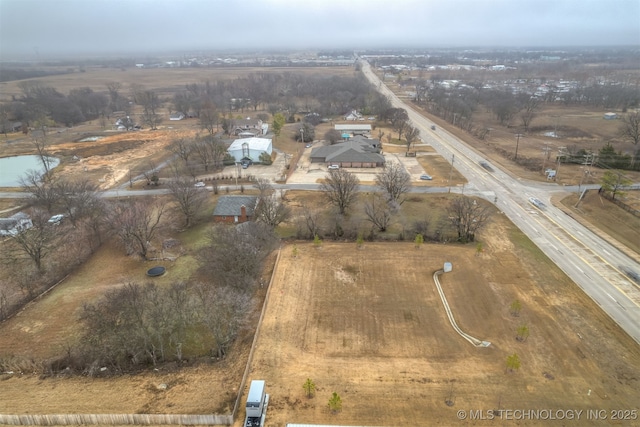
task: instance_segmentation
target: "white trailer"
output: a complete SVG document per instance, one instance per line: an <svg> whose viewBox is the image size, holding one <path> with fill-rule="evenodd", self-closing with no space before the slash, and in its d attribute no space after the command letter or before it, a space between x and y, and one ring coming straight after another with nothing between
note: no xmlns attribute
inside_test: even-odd
<svg viewBox="0 0 640 427"><path fill-rule="evenodd" d="M269 395L265 391L265 380L253 380L252 379L246 404L246 410L245 427L260 427L264 426L269 398Z"/></svg>

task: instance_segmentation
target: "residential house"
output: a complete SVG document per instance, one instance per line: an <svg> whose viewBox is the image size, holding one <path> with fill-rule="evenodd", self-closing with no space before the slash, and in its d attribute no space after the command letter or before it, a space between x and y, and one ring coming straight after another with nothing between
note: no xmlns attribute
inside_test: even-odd
<svg viewBox="0 0 640 427"><path fill-rule="evenodd" d="M260 155L267 153L270 157L273 151L272 140L267 138L261 138L253 137L251 138L243 138L234 140L227 150L230 155L234 158L236 162L240 162L244 159L249 159L253 162L260 162Z"/></svg>
<svg viewBox="0 0 640 427"><path fill-rule="evenodd" d="M257 136L265 135L268 131L268 124L262 122L262 120L257 119L253 119L250 117L243 119L239 119L231 121L229 128L229 134L241 137L242 138L259 137Z"/></svg>
<svg viewBox="0 0 640 427"><path fill-rule="evenodd" d="M170 121L179 121L184 119L185 118L185 114L181 112L177 112L172 114L171 114L169 118Z"/></svg>
<svg viewBox="0 0 640 427"><path fill-rule="evenodd" d="M15 236L21 232L33 227L32 219L27 214L20 212L15 214L8 218L0 218L0 236Z"/></svg>
<svg viewBox="0 0 640 427"><path fill-rule="evenodd" d="M344 120L351 121L356 121L362 119L362 115L355 110L353 110L344 116Z"/></svg>
<svg viewBox="0 0 640 427"><path fill-rule="evenodd" d="M312 163L326 163L330 165L337 165L341 167L364 168L371 168L383 166L385 162L384 156L381 153L381 144L379 140L365 138L361 136L357 136L352 139L347 141L331 145L319 147L312 150L310 157Z"/></svg>
<svg viewBox="0 0 640 427"><path fill-rule="evenodd" d="M258 196L244 196L228 195L219 197L218 201L213 213L214 221L216 222L233 223L243 223L249 221L253 218L258 201Z"/></svg>

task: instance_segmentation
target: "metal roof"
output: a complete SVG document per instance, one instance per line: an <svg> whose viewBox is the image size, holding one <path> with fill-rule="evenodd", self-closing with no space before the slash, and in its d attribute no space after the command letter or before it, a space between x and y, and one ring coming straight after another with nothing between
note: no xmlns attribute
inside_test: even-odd
<svg viewBox="0 0 640 427"><path fill-rule="evenodd" d="M272 139L262 138L258 138L255 137L251 138L247 138L237 139L229 146L228 151L242 150L242 146L247 143L250 150L263 151L268 151L268 150L272 143Z"/></svg>

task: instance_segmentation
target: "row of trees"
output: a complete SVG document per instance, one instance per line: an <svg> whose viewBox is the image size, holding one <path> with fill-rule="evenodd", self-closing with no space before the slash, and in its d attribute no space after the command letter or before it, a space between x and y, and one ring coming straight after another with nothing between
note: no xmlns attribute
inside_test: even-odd
<svg viewBox="0 0 640 427"><path fill-rule="evenodd" d="M399 163L386 164L384 171L376 175L376 186L382 191L370 195L364 203L364 212L367 219L377 231L382 232L386 231L393 217L397 213L411 187L411 177ZM490 208L471 199L464 197L457 197L451 204L448 210L448 217L451 225L456 232L458 241L465 242L471 242L475 240L475 233L486 224L490 216ZM329 172L322 184L322 190L327 201L336 208L337 213L341 216L345 216L360 196L359 189L359 180L355 175L343 169L336 169ZM303 214L302 224L311 238L319 234L319 224L317 216L308 211ZM424 235L428 224L425 220L416 224L415 230L416 234Z"/></svg>

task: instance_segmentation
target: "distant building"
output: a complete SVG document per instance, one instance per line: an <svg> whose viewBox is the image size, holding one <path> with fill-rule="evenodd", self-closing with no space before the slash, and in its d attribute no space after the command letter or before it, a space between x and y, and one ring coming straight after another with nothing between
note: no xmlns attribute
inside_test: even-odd
<svg viewBox="0 0 640 427"><path fill-rule="evenodd" d="M610 112L608 112L604 114L604 119L607 120L613 120L618 118L618 116L616 113Z"/></svg>

